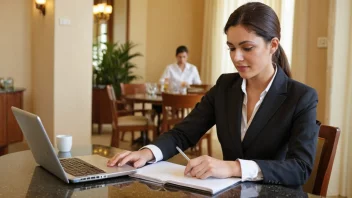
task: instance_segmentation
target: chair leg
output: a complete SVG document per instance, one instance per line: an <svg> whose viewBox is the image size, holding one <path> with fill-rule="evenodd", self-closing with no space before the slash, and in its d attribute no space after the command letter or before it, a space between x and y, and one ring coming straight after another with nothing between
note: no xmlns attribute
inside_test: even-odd
<svg viewBox="0 0 352 198"><path fill-rule="evenodd" d="M160 135L162 130L161 127L161 114L158 114L157 117L157 132L156 130L158 136L159 135Z"/></svg>
<svg viewBox="0 0 352 198"><path fill-rule="evenodd" d="M98 126L98 133L101 134L102 130L102 124L99 123Z"/></svg>
<svg viewBox="0 0 352 198"><path fill-rule="evenodd" d="M134 139L135 141L135 136L134 131L131 131L131 146L135 143Z"/></svg>
<svg viewBox="0 0 352 198"><path fill-rule="evenodd" d="M114 147L118 148L119 146L119 130L117 129L113 129L112 132L111 142L111 146Z"/></svg>
<svg viewBox="0 0 352 198"><path fill-rule="evenodd" d="M208 136L207 139L207 143L208 149L207 147L208 152L208 155L211 156L212 156L212 145L211 141L212 143L211 138L211 134L206 135Z"/></svg>
<svg viewBox="0 0 352 198"><path fill-rule="evenodd" d="M124 141L125 132L122 132L121 141Z"/></svg>
<svg viewBox="0 0 352 198"><path fill-rule="evenodd" d="M156 127L153 127L152 129L153 137L153 141L155 141L157 136L157 132Z"/></svg>
<svg viewBox="0 0 352 198"><path fill-rule="evenodd" d="M135 138L135 136L134 131L131 131L132 138L132 142Z"/></svg>

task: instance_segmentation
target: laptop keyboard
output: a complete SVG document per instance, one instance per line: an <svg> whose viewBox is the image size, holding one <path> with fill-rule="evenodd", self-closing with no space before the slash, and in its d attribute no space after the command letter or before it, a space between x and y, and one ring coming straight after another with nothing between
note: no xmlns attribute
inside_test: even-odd
<svg viewBox="0 0 352 198"><path fill-rule="evenodd" d="M81 176L85 176L103 173L105 173L104 171L82 160L78 158L67 158L65 159L60 159L60 162L66 172L72 175L77 177Z"/></svg>

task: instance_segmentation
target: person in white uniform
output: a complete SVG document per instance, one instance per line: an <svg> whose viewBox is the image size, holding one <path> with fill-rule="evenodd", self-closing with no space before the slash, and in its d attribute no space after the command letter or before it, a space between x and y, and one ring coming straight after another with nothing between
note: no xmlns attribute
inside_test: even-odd
<svg viewBox="0 0 352 198"><path fill-rule="evenodd" d="M171 64L166 67L163 74L160 79L161 84L162 83L166 83L168 82L171 87L170 87L173 91L177 91L182 87L187 87L188 85L195 84L201 84L201 82L197 67L187 62L188 58L188 50L186 46L179 46L176 50L176 63Z"/></svg>

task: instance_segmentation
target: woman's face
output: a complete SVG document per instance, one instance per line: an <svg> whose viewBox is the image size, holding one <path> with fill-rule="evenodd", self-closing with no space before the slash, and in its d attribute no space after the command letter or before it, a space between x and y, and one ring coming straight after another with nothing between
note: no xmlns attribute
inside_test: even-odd
<svg viewBox="0 0 352 198"><path fill-rule="evenodd" d="M227 32L227 44L229 48L230 52L230 56L233 63L242 78L249 79L263 75L271 69L272 65L272 55L278 47L278 42L276 46L273 47L273 41L270 43L266 43L262 37L257 36L254 32L250 32L241 25L237 25L229 28Z"/></svg>
<svg viewBox="0 0 352 198"><path fill-rule="evenodd" d="M186 64L187 62L188 56L187 52L182 52L180 54L179 52L176 56L177 62L179 64Z"/></svg>

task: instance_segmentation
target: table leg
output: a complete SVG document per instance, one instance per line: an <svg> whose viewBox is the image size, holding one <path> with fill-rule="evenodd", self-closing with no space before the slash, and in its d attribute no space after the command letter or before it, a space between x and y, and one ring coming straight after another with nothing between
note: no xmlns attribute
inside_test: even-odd
<svg viewBox="0 0 352 198"><path fill-rule="evenodd" d="M98 133L101 134L102 128L102 124L98 123Z"/></svg>
<svg viewBox="0 0 352 198"><path fill-rule="evenodd" d="M7 154L8 154L8 146L3 146L5 147L0 147L0 156Z"/></svg>
<svg viewBox="0 0 352 198"><path fill-rule="evenodd" d="M139 139L134 140L132 144L136 144L144 146L150 143L152 141L150 140L149 139L147 135L147 132L143 131L141 131L141 137L137 138Z"/></svg>

